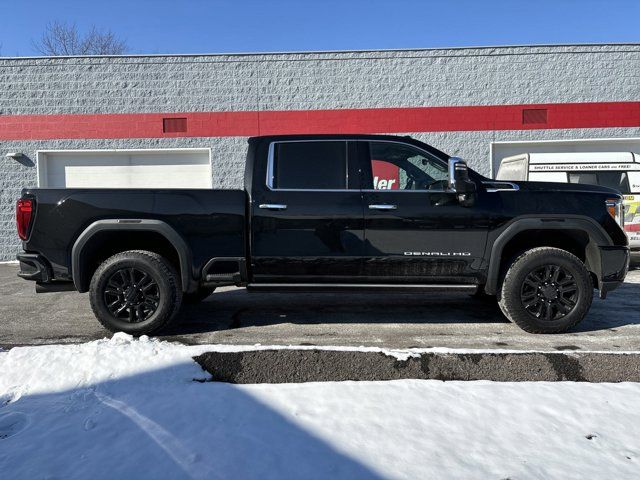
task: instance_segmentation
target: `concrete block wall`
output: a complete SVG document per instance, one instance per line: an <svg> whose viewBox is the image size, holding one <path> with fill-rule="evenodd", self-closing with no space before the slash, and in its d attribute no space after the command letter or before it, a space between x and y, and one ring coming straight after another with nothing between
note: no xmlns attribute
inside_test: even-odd
<svg viewBox="0 0 640 480"><path fill-rule="evenodd" d="M172 112L225 112L362 108L453 106L629 101L640 101L640 45L598 45L587 46L510 47L359 52L227 55L93 57L52 58L0 58L0 116ZM19 248L14 222L14 201L23 187L36 185L36 151L43 149L71 149L212 147L214 184L215 188L241 188L242 184L246 137L99 138L39 140L13 138L4 140L0 131L0 260L13 259ZM640 126L588 129L438 132L392 132L410 134L451 154L464 157L481 173L489 175L489 146L492 141L579 138L640 137ZM29 160L19 163L4 156L11 151L24 152Z"/></svg>

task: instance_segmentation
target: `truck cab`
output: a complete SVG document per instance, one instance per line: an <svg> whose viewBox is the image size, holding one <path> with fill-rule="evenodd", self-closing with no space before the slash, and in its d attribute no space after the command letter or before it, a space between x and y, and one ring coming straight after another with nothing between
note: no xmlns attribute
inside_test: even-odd
<svg viewBox="0 0 640 480"><path fill-rule="evenodd" d="M247 162L250 198L250 239L253 277L254 283L324 283L355 284L353 288L376 284L455 284L462 289L471 289L484 281L483 258L489 227L492 198L475 192L464 194L457 192L449 177L448 156L408 138L352 137L325 137L255 139L250 143L256 150L251 159L268 159L258 164ZM479 175L471 173L470 185L484 189ZM467 206L458 199L460 195L469 195Z"/></svg>

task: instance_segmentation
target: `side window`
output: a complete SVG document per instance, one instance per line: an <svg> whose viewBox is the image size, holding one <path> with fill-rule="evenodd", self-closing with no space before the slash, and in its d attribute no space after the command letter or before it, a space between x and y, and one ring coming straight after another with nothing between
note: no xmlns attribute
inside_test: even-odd
<svg viewBox="0 0 640 480"><path fill-rule="evenodd" d="M268 181L268 185L275 189L308 189L313 190L336 189L346 189L348 177L347 141L305 141L303 142L281 142L273 145Z"/></svg>
<svg viewBox="0 0 640 480"><path fill-rule="evenodd" d="M523 156L508 157L502 160L500 164L495 178L498 180L522 181L527 179L528 160L526 155L521 155Z"/></svg>
<svg viewBox="0 0 640 480"><path fill-rule="evenodd" d="M411 146L392 142L370 142L370 157L373 182L372 188L376 190L413 190L444 189L448 180L447 166L439 160L430 156L426 153Z"/></svg>

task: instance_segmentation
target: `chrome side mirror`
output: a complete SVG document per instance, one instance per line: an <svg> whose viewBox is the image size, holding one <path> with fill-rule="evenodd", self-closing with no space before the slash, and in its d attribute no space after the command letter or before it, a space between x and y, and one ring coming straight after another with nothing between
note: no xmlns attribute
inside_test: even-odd
<svg viewBox="0 0 640 480"><path fill-rule="evenodd" d="M474 195L476 191L476 184L469 179L468 171L468 167L465 161L458 157L450 157L448 161L448 186L450 191L456 194L457 197L461 204L468 206L472 204Z"/></svg>

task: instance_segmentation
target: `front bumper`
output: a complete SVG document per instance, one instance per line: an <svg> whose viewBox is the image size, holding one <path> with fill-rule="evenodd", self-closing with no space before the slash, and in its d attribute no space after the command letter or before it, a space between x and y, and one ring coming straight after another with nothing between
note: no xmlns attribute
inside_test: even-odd
<svg viewBox="0 0 640 480"><path fill-rule="evenodd" d="M630 259L629 247L615 246L605 246L600 248L600 271L598 277L601 298L606 298L607 293L619 287L623 282L626 276L629 267Z"/></svg>

